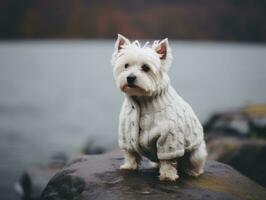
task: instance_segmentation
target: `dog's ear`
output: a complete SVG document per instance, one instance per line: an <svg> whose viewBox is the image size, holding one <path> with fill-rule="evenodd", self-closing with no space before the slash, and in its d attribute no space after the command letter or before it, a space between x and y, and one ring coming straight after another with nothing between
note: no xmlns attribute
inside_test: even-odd
<svg viewBox="0 0 266 200"><path fill-rule="evenodd" d="M153 45L153 48L158 55L159 55L161 62L161 66L163 70L167 72L172 62L172 55L170 46L167 38L159 42L155 41Z"/></svg>
<svg viewBox="0 0 266 200"><path fill-rule="evenodd" d="M123 45L127 45L130 44L130 41L125 37L120 34L119 33L115 44L115 48L118 52L123 46Z"/></svg>
<svg viewBox="0 0 266 200"><path fill-rule="evenodd" d="M161 60L165 60L167 56L168 53L170 53L170 48L168 40L168 38L166 38L164 39L156 45L155 50L159 55Z"/></svg>

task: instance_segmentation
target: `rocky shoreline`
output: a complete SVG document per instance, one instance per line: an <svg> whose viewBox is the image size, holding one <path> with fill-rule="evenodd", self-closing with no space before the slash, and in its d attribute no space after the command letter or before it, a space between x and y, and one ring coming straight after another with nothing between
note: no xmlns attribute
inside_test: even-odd
<svg viewBox="0 0 266 200"><path fill-rule="evenodd" d="M118 170L123 159L119 151L106 154L94 156L83 156L72 161L55 175L49 182L42 195L41 200L61 200L77 199L81 200L98 199L164 199L182 199L186 200L201 199L215 199L220 200L224 199L233 200L242 199L251 200L260 200L266 197L266 190L262 187L241 174L229 166L215 161L208 161L205 169L205 173L198 178L194 178L182 175L176 183L167 183L158 181L158 171L147 167L147 161L145 161L140 170L136 172L131 172Z"/></svg>

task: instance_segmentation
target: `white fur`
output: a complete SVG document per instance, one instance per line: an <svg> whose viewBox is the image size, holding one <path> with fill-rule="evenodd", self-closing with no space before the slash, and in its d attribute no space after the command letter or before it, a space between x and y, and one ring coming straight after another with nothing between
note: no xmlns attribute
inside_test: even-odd
<svg viewBox="0 0 266 200"><path fill-rule="evenodd" d="M176 92L172 87L167 73L172 61L172 56L170 47L167 39L160 41L156 41L149 47L147 43L143 46L137 41L131 42L123 36L118 35L112 59L113 71L117 87L125 94L125 98L120 115L119 126L119 146L124 151L125 159L125 163L120 167L123 169L137 169L141 155L144 156L155 162L159 163L160 171L160 180L174 181L178 178L176 166L177 159L185 155L189 155L185 165L186 167L185 172L193 176L197 176L202 173L207 155L202 126L191 108ZM128 87L127 78L130 74L136 76L134 87ZM145 63L151 70L147 72L143 71L142 67ZM127 63L128 67L124 68Z"/></svg>
<svg viewBox="0 0 266 200"><path fill-rule="evenodd" d="M160 162L160 174L159 179L162 181L174 181L180 177L177 174L177 165L176 161L167 160L163 160L161 161Z"/></svg>
<svg viewBox="0 0 266 200"><path fill-rule="evenodd" d="M133 153L126 151L124 151L124 156L125 160L124 164L120 166L120 169L135 170L137 169L140 161L140 156L137 154L134 155Z"/></svg>

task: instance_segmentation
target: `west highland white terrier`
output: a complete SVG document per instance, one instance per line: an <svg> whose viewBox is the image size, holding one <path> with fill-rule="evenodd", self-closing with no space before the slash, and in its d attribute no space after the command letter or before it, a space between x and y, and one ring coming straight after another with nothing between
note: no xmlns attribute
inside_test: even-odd
<svg viewBox="0 0 266 200"><path fill-rule="evenodd" d="M129 170L137 170L142 156L146 157L150 160L158 164L160 174L159 179L163 181L174 181L179 177L177 171L177 163L188 175L197 176L203 173L205 163L207 154L202 125L199 121L189 104L180 97L172 87L167 73L172 61L172 56L170 47L167 39L160 41L154 41L151 46L147 43L143 46L137 41L131 42L123 36L118 34L114 52L112 56L111 62L113 66L113 72L116 82L117 87L125 94L125 98L120 115L119 122L119 146L123 152L125 160L123 165L119 168Z"/></svg>

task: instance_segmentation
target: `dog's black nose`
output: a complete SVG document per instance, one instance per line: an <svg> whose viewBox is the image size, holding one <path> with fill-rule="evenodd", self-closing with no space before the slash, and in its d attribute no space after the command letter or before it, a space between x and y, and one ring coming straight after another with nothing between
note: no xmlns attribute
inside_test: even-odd
<svg viewBox="0 0 266 200"><path fill-rule="evenodd" d="M130 74L127 78L127 82L129 86L132 85L134 85L135 79L136 81L136 76L132 74Z"/></svg>

